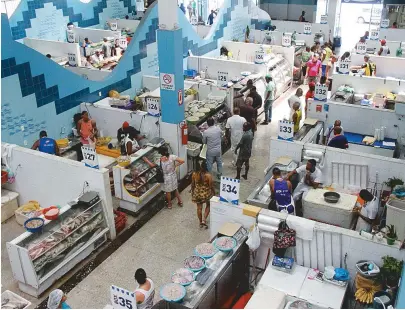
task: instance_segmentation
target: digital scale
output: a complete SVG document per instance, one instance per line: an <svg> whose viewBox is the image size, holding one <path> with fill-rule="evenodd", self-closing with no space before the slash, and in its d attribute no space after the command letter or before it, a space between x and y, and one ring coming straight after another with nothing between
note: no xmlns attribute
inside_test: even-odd
<svg viewBox="0 0 405 310"><path fill-rule="evenodd" d="M90 191L83 194L83 195L78 198L78 202L85 204L90 207L91 206L100 201L100 198L98 193L94 191Z"/></svg>

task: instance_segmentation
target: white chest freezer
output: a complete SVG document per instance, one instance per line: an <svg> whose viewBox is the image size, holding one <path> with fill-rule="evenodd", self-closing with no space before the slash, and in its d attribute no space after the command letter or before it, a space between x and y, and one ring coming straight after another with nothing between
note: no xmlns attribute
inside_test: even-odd
<svg viewBox="0 0 405 310"><path fill-rule="evenodd" d="M352 210L357 202L357 196L343 193L339 193L341 197L337 203L329 203L325 201L323 195L328 191L323 189L310 189L303 201L303 216L306 218L349 229L353 215Z"/></svg>

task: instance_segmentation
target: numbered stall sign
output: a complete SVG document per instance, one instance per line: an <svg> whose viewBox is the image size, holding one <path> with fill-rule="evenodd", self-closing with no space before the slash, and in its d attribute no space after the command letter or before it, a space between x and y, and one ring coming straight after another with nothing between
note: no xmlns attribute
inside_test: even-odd
<svg viewBox="0 0 405 310"><path fill-rule="evenodd" d="M227 85L228 81L229 81L228 78L228 72L220 71L218 71L217 80L217 84L218 86L222 86Z"/></svg>
<svg viewBox="0 0 405 310"><path fill-rule="evenodd" d="M97 169L99 168L98 157L95 148L88 146L82 146L81 148L83 157L83 161L87 167L89 167Z"/></svg>
<svg viewBox="0 0 405 310"><path fill-rule="evenodd" d="M76 54L72 53L68 53L68 64L71 66L77 66L77 63Z"/></svg>
<svg viewBox="0 0 405 310"><path fill-rule="evenodd" d="M327 24L328 22L328 16L326 15L321 15L320 23L323 24Z"/></svg>
<svg viewBox="0 0 405 310"><path fill-rule="evenodd" d="M264 63L264 58L265 54L263 50L257 50L255 53L255 63L260 64Z"/></svg>
<svg viewBox="0 0 405 310"><path fill-rule="evenodd" d="M328 86L320 84L318 84L315 86L315 90L314 99L320 101L326 101L327 99L328 90Z"/></svg>
<svg viewBox="0 0 405 310"><path fill-rule="evenodd" d="M291 41L291 36L289 35L283 35L282 38L282 46L286 47L290 47L291 45L292 39Z"/></svg>
<svg viewBox="0 0 405 310"><path fill-rule="evenodd" d="M379 36L380 32L379 29L373 29L375 30L371 30L370 35L370 40L379 40Z"/></svg>
<svg viewBox="0 0 405 310"><path fill-rule="evenodd" d="M116 22L111 22L110 24L110 28L112 31L116 31L118 28L118 23Z"/></svg>
<svg viewBox="0 0 405 310"><path fill-rule="evenodd" d="M119 47L122 49L126 49L127 47L127 43L128 45L127 39L125 37L121 37L119 40Z"/></svg>
<svg viewBox="0 0 405 310"><path fill-rule="evenodd" d="M305 23L304 26L304 34L310 35L312 32L312 24L310 23Z"/></svg>
<svg viewBox="0 0 405 310"><path fill-rule="evenodd" d="M293 141L294 132L293 129L294 123L289 121L281 120L279 122L278 135L278 139L282 140Z"/></svg>
<svg viewBox="0 0 405 310"><path fill-rule="evenodd" d="M113 307L113 309L136 309L136 306L135 293L119 287L112 285L111 284L110 293L110 300L111 304Z"/></svg>
<svg viewBox="0 0 405 310"><path fill-rule="evenodd" d="M348 59L344 59L339 62L339 73L342 74L349 74L351 65L351 61Z"/></svg>
<svg viewBox="0 0 405 310"><path fill-rule="evenodd" d="M358 42L356 46L356 53L359 54L366 54L367 47L365 41L364 43L362 42Z"/></svg>
<svg viewBox="0 0 405 310"><path fill-rule="evenodd" d="M382 21L381 19L380 27L383 28L389 28L389 24L390 20L388 19L383 19Z"/></svg>
<svg viewBox="0 0 405 310"><path fill-rule="evenodd" d="M239 203L239 198L240 180L226 177L221 176L220 193L220 200L226 202L233 203L231 204L238 205Z"/></svg>
<svg viewBox="0 0 405 310"><path fill-rule="evenodd" d="M192 16L191 19L190 23L193 25L197 25L198 24L198 20L196 16Z"/></svg>
<svg viewBox="0 0 405 310"><path fill-rule="evenodd" d="M70 43L74 43L75 41L75 33L71 30L67 30L67 41Z"/></svg>
<svg viewBox="0 0 405 310"><path fill-rule="evenodd" d="M150 98L146 98L147 110L148 114L152 116L159 117L160 115L160 99L156 98L154 98L148 97Z"/></svg>

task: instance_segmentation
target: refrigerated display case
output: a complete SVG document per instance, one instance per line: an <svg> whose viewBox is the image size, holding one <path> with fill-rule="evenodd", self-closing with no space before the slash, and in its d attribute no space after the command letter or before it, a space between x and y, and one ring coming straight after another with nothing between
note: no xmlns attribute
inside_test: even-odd
<svg viewBox="0 0 405 310"><path fill-rule="evenodd" d="M226 143L225 136L225 127L227 119L232 115L228 106L226 105L225 98L221 101L217 101L214 108L213 105L212 100L198 101L196 104L200 103L202 106L206 106L208 101L212 103L208 103L211 107L210 111L205 114L198 119L193 122L186 118L188 121L188 140L192 142L203 144L203 133L208 127L207 121L210 116L214 119L216 125L221 128L222 134L222 152L225 153L229 149L229 145ZM195 111L201 111L201 107L195 106L199 107ZM202 112L195 112L200 113Z"/></svg>
<svg viewBox="0 0 405 310"><path fill-rule="evenodd" d="M102 200L98 199L95 202L89 203L78 202L61 208L60 213L57 219L52 221L46 220L42 229L34 233L26 232L15 239L7 243L7 249L14 278L18 281L19 287L22 291L30 295L37 297L70 270L78 263L87 257L93 251L106 241L109 230L106 212Z"/></svg>
<svg viewBox="0 0 405 310"><path fill-rule="evenodd" d="M139 212L146 204L160 192L160 184L155 180L156 172L156 168L159 163L160 156L156 148L148 146L134 153L135 156L131 156L131 161L128 166L124 167L117 165L113 167L113 172L115 191L115 197L120 198L120 207L135 213Z"/></svg>
<svg viewBox="0 0 405 310"><path fill-rule="evenodd" d="M282 55L278 55L272 59L267 63L268 69L268 73L273 79L276 85L276 99L284 92L289 88L292 82L292 74L291 65Z"/></svg>

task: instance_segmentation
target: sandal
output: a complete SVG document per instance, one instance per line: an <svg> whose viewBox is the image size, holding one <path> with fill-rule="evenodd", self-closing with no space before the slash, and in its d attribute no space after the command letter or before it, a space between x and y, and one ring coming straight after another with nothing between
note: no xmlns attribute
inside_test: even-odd
<svg viewBox="0 0 405 310"><path fill-rule="evenodd" d="M180 207L183 207L183 202L178 202L178 206Z"/></svg>
<svg viewBox="0 0 405 310"><path fill-rule="evenodd" d="M200 226L203 226L203 228L208 229L208 226L205 221L203 221Z"/></svg>
<svg viewBox="0 0 405 310"><path fill-rule="evenodd" d="M172 205L170 204L168 204L167 207L168 209L172 209Z"/></svg>
<svg viewBox="0 0 405 310"><path fill-rule="evenodd" d="M204 227L203 223L200 223L200 226L198 227L203 228Z"/></svg>

